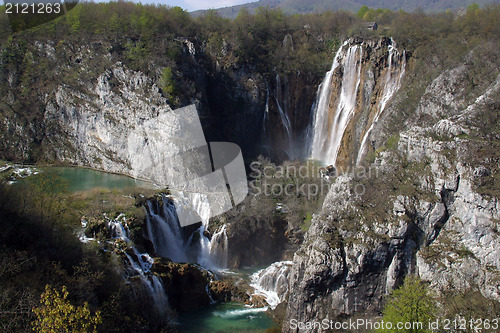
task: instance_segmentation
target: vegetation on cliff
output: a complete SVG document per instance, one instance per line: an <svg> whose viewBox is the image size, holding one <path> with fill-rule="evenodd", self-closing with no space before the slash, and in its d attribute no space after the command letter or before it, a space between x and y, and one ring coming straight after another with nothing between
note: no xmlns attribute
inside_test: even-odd
<svg viewBox="0 0 500 333"><path fill-rule="evenodd" d="M385 324L383 328L376 332L406 332L410 333L425 332L432 332L429 328L429 323L435 318L436 310L436 305L426 286L418 277L412 276L407 276L402 286L391 293L385 306L383 318L382 319ZM397 328L399 323L407 323L408 326L401 329Z"/></svg>

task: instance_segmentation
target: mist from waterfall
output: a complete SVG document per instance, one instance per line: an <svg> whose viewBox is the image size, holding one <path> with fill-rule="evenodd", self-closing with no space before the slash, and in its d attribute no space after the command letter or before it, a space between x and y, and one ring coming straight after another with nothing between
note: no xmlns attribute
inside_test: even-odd
<svg viewBox="0 0 500 333"><path fill-rule="evenodd" d="M387 104L394 94L394 93L400 89L402 78L405 72L406 60L405 50L401 53L396 49L394 40L391 37L391 43L388 47L389 54L388 57L388 67L386 71L382 96L375 115L370 126L363 136L356 161L357 166L360 163L367 151L367 140L380 116L385 109Z"/></svg>
<svg viewBox="0 0 500 333"><path fill-rule="evenodd" d="M310 157L326 164L330 164L335 165L340 146L341 140L347 126L354 113L356 106L356 100L361 78L361 69L363 48L359 45L349 45L347 40L340 48L335 56L331 69L326 75L318 91L319 92L313 113L313 119L309 145L311 149ZM343 73L338 101L335 107L330 107L331 83L334 73L339 67Z"/></svg>

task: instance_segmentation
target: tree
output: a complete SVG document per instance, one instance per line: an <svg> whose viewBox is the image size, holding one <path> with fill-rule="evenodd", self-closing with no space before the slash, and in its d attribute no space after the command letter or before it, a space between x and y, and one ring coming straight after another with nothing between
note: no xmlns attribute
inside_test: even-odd
<svg viewBox="0 0 500 333"><path fill-rule="evenodd" d="M363 19L363 18L365 15L370 9L368 6L364 5L359 9L359 10L357 14L359 18Z"/></svg>
<svg viewBox="0 0 500 333"><path fill-rule="evenodd" d="M97 332L97 326L103 321L98 310L93 316L86 301L83 306L75 306L71 304L67 298L69 294L65 286L62 287L62 295L55 289L48 285L46 285L45 291L41 296L40 306L33 309L37 319L33 323L33 331L41 333L72 332L86 333L91 332Z"/></svg>
<svg viewBox="0 0 500 333"><path fill-rule="evenodd" d="M390 296L383 312L384 314L382 319L384 323L383 328L377 332L406 332L410 333L425 332L429 332L428 327L429 322L434 319L435 307L434 301L430 295L426 287L418 277L414 276L407 276L402 286L398 289L394 290ZM398 330L398 323L403 323L403 325L407 323L412 324ZM413 323L420 323L423 325L413 325Z"/></svg>

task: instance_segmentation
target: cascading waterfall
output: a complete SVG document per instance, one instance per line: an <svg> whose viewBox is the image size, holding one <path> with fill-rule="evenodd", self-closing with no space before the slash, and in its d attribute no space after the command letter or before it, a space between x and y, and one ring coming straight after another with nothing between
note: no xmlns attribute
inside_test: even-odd
<svg viewBox="0 0 500 333"><path fill-rule="evenodd" d="M326 164L330 164L335 165L343 134L348 124L354 113L356 105L356 99L361 78L362 48L360 45L354 45L348 46L348 42L345 42L338 51L334 59L331 70L327 74L320 87L315 109L313 113L314 120L312 126L312 141L310 145L311 149L310 157ZM331 82L334 72L340 66L342 66L343 72L340 95L339 96L337 105L333 110L329 106L331 91ZM348 48L344 56L344 50L347 46Z"/></svg>
<svg viewBox="0 0 500 333"><path fill-rule="evenodd" d="M132 243L129 239L129 231L124 224L125 220L125 214L121 214L115 219L108 219L108 228L110 229L112 238L122 240L131 247L134 255L134 257L125 251L121 252L126 256L128 267L125 274L125 278L128 279L132 277L138 276L144 287L152 299L154 303L156 313L160 316L163 316L169 312L169 305L168 298L161 281L158 276L151 273L150 270L155 260L146 253L140 253L136 248L131 245Z"/></svg>
<svg viewBox="0 0 500 333"><path fill-rule="evenodd" d="M224 269L227 265L228 251L228 240L227 236L226 225L223 225L216 230L210 239L205 235L209 225L210 209L210 204L206 196L200 193L196 193L192 195L191 201L194 209L202 219L202 223L198 230L193 233L187 240L184 234L178 219L175 206L171 199L164 197L162 205L156 204L149 201L147 205L147 215L146 219L147 225L147 237L152 243L156 253L163 257L168 258L176 262L195 262L206 268L216 270ZM193 242L195 233L199 241ZM156 213L161 209L163 214ZM183 196L180 192L177 196Z"/></svg>
<svg viewBox="0 0 500 333"><path fill-rule="evenodd" d="M293 262L291 261L282 261L280 262L275 262L267 268L256 272L250 276L251 282L250 286L255 289L255 294L258 295L264 296L270 307L274 309L278 304L284 301L288 293L288 288L289 282L288 280Z"/></svg>
<svg viewBox="0 0 500 333"><path fill-rule="evenodd" d="M147 253L141 254L134 248L133 248L136 259L135 261L129 254L125 253L129 263L129 271L127 277L138 276L149 294L152 298L154 302L156 313L163 316L169 309L168 297L161 281L156 275L150 274L150 269L154 261Z"/></svg>
<svg viewBox="0 0 500 333"><path fill-rule="evenodd" d="M223 268L227 267L228 259L228 238L226 229L227 225L223 225L215 232L210 241L209 248L209 252L211 256L212 262L216 267Z"/></svg>
<svg viewBox="0 0 500 333"><path fill-rule="evenodd" d="M152 243L156 253L163 257L167 257L176 262L187 262L188 258L186 254L186 247L176 213L175 206L173 202L169 200L165 200L162 206L163 216L156 214L151 201L147 201L147 212L146 216L147 230L147 237Z"/></svg>
<svg viewBox="0 0 500 333"><path fill-rule="evenodd" d="M402 78L405 72L406 61L405 50L402 54L396 49L394 40L391 37L391 43L388 47L389 52L388 59L388 64L382 96L375 115L369 128L363 136L356 161L356 165L360 163L367 150L367 140L374 126L387 105L388 102L392 97L396 91L398 91L401 85Z"/></svg>

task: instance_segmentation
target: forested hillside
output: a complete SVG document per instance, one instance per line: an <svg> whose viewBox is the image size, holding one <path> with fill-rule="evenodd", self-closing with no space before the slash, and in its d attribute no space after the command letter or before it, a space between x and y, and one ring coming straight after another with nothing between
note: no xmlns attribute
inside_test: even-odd
<svg viewBox="0 0 500 333"><path fill-rule="evenodd" d="M387 9L396 11L401 10L410 12L418 9L429 13L448 10L455 11L459 9L464 9L474 3L482 6L497 3L499 0L480 0L476 1L466 0L451 1L445 0L428 0L424 1L414 0L402 0L398 1L386 0L370 0L366 1L352 0L314 0L310 1L290 0L261 0L255 2L217 9L217 13L224 17L232 18L236 17L239 11L244 8L248 9L252 14L258 7L268 7L274 9L280 9L287 14L301 14L316 13L330 10L331 11L342 10L356 12L363 6L374 8ZM195 16L199 16L206 11L201 10L191 13Z"/></svg>

